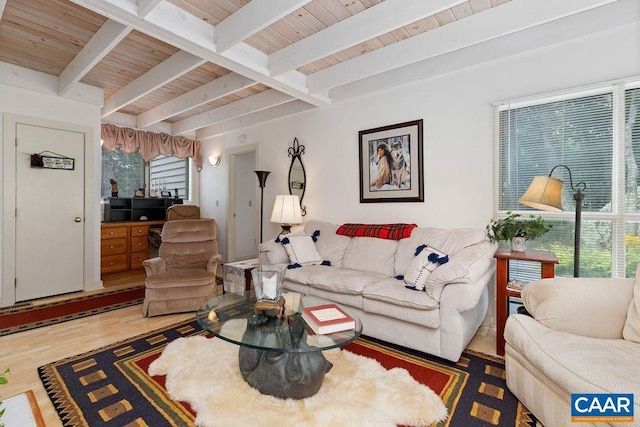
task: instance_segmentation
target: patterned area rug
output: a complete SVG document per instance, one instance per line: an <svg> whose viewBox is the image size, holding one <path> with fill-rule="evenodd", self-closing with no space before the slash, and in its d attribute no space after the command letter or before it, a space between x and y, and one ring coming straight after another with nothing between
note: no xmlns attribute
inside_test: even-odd
<svg viewBox="0 0 640 427"><path fill-rule="evenodd" d="M139 336L80 355L75 356L40 367L38 371L43 384L61 419L64 426L90 426L111 424L121 426L150 426L193 425L195 417L188 405L172 400L165 390L165 376L151 376L147 373L149 365L158 358L167 343L181 337L204 334L194 320ZM348 351L378 360L387 370L396 367L405 368L419 382L428 386L441 397L449 412L449 419L437 425L454 427L493 426L512 426L535 427L535 419L506 388L503 359L466 351L458 363L447 362L437 358L363 337L346 347Z"/></svg>
<svg viewBox="0 0 640 427"><path fill-rule="evenodd" d="M36 305L30 304L21 304L0 310L0 336L7 335L49 325L67 321L134 305L142 304L144 296L144 285L135 287L102 292L102 293L72 298L62 301Z"/></svg>

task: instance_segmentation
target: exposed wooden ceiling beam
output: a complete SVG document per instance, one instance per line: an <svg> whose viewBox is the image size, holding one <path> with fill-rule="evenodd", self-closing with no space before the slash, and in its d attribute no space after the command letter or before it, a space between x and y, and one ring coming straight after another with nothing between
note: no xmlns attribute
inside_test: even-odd
<svg viewBox="0 0 640 427"><path fill-rule="evenodd" d="M315 108L315 106L299 100L292 100L292 101L235 118L213 125L202 128L196 131L196 139L203 140L214 137L223 133L244 128L250 126L292 115Z"/></svg>
<svg viewBox="0 0 640 427"><path fill-rule="evenodd" d="M301 74L297 72L291 72L285 77L272 78L268 75L267 56L261 52L244 43L239 43L221 53L217 53L214 41L214 27L166 1L160 2L143 20L137 14L137 3L133 0L70 0L75 3L102 15L120 22L142 32L239 74L315 105L326 105L331 102L328 98L315 94L310 94L305 85L300 83L303 77L291 79L292 74Z"/></svg>
<svg viewBox="0 0 640 427"><path fill-rule="evenodd" d="M268 58L269 68L272 76L277 75L328 56L404 26L462 3L467 0L440 0L426 1L404 0L386 0L357 14L352 16L273 53Z"/></svg>
<svg viewBox="0 0 640 427"><path fill-rule="evenodd" d="M307 76L309 91L314 92L343 85L371 76L408 65L503 36L589 9L619 0L564 0L560 2L553 0L514 0L498 7L490 9L438 28L346 61Z"/></svg>
<svg viewBox="0 0 640 427"><path fill-rule="evenodd" d="M201 114L176 122L172 124L172 135L181 135L207 126L271 107L288 102L295 99L289 95L285 94L274 89L270 89L252 96L233 102Z"/></svg>
<svg viewBox="0 0 640 427"><path fill-rule="evenodd" d="M311 1L312 0L253 0L245 5L236 12L215 26L214 32L216 48L218 52L222 52L239 43L288 15Z"/></svg>
<svg viewBox="0 0 640 427"><path fill-rule="evenodd" d="M137 116L136 120L138 128L142 129L161 121L189 110L229 95L257 84L257 82L235 73L230 73L162 104Z"/></svg>
<svg viewBox="0 0 640 427"><path fill-rule="evenodd" d="M623 0L603 7L591 9L580 14L553 21L518 32L507 37L501 37L479 44L474 45L403 67L372 76L352 83L329 90L331 98L337 102L372 93L381 87L398 86L465 68L538 49L548 47L551 39L555 43L561 43L582 37L588 37L596 32L609 31L632 24L639 26L640 6L636 0Z"/></svg>
<svg viewBox="0 0 640 427"><path fill-rule="evenodd" d="M164 61L124 87L112 95L105 99L105 103L102 110L102 118L116 111L180 76L207 62L199 57L183 51L180 51Z"/></svg>
<svg viewBox="0 0 640 427"><path fill-rule="evenodd" d="M146 16L147 15L164 0L138 0L137 4L138 10L138 15L142 17Z"/></svg>
<svg viewBox="0 0 640 427"><path fill-rule="evenodd" d="M61 97L69 90L71 86L79 81L122 40L129 34L132 29L113 20L107 20L82 49L66 67L59 76L58 85L58 93Z"/></svg>

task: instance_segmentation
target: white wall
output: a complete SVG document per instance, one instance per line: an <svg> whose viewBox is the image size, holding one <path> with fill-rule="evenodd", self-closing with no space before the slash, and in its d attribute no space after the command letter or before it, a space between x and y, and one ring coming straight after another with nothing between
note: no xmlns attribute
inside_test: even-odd
<svg viewBox="0 0 640 427"><path fill-rule="evenodd" d="M416 222L419 226L450 227L483 227L492 216L493 186L494 103L504 100L548 93L640 74L640 27L634 25L502 59L425 80L414 84L316 109L285 119L251 127L203 142L203 151L206 155L239 145L240 136L244 134L247 143L260 143L260 168L272 171L265 189L265 212L270 212L275 195L288 193L287 176L290 159L286 153L295 136L307 148L302 158L307 172L308 185L304 200L309 218L325 220L336 223L351 222ZM359 203L358 152L358 131L417 119L424 119L424 151L425 203ZM221 183L226 177L224 162L218 169L207 170L202 185L202 192L224 193ZM203 198L204 209L224 225L226 210L209 205L210 199ZM266 222L264 236L275 235L279 229L278 225Z"/></svg>
<svg viewBox="0 0 640 427"><path fill-rule="evenodd" d="M91 146L84 148L93 160L85 165L85 184L93 188L94 200L89 203L95 208L89 212L85 212L86 230L92 236L91 247L87 249L92 260L91 271L84 285L85 290L101 287L99 262L100 250L100 186L100 170L101 164L99 144L100 132L100 120L102 96L101 90L98 98L95 88L87 88L84 101L59 97L55 95L57 79L17 67L10 67L9 71L4 65L0 70L0 114L10 113L65 123L71 123L90 127L95 129ZM4 196L0 203L0 224L4 224ZM0 169L4 163L3 150L0 150ZM0 279L2 275L3 256L0 253ZM0 135L4 135L3 123L0 118ZM0 283L0 291L12 284ZM18 87L32 85L37 91ZM12 144L15 142L2 140L2 144ZM2 240L2 227L0 227L0 243ZM0 295L0 305L3 304L2 296L4 291ZM81 93L85 88L80 88Z"/></svg>

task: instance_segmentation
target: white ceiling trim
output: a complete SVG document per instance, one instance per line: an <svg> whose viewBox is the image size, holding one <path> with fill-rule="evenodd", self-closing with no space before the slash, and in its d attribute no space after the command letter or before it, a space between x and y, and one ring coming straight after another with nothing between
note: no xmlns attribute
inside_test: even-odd
<svg viewBox="0 0 640 427"><path fill-rule="evenodd" d="M259 93L250 97L244 98L198 115L176 122L172 124L172 135L180 135L217 123L228 120L291 101L293 97L273 89L270 89Z"/></svg>
<svg viewBox="0 0 640 427"><path fill-rule="evenodd" d="M387 0L361 12L271 54L268 59L269 68L272 76L277 75L323 58L404 26L462 3L467 0L440 0L426 1L404 0Z"/></svg>
<svg viewBox="0 0 640 427"><path fill-rule="evenodd" d="M168 118L172 117L197 107L229 95L257 84L257 82L235 73L230 73L204 85L164 103L152 109L140 114L136 118L136 127L142 129Z"/></svg>
<svg viewBox="0 0 640 427"><path fill-rule="evenodd" d="M58 85L58 92L61 97L69 90L72 85L78 82L120 42L129 34L132 29L113 20L107 20L82 49L66 67L59 76Z"/></svg>
<svg viewBox="0 0 640 427"><path fill-rule="evenodd" d="M254 125L292 115L316 108L315 106L300 100L292 100L292 101L229 120L197 130L195 138L202 141L203 140L215 137L223 133L245 128Z"/></svg>
<svg viewBox="0 0 640 427"><path fill-rule="evenodd" d="M239 43L281 19L310 2L312 0L252 0L237 11L215 26L214 31L216 48L218 52L225 51L235 44Z"/></svg>
<svg viewBox="0 0 640 427"><path fill-rule="evenodd" d="M267 71L267 56L243 43L239 43L221 54L217 53L215 48L213 27L183 10L165 1L160 2L145 18L141 19L137 14L137 4L132 0L70 0L77 4L109 18L118 21L135 29L230 70L315 105L329 105L330 100L322 96L309 93L305 86L299 86L299 79L290 82L270 77Z"/></svg>
<svg viewBox="0 0 640 427"><path fill-rule="evenodd" d="M207 61L199 57L183 51L179 51L135 80L125 86L112 95L105 99L105 103L102 110L102 118L118 110L171 81L184 74L205 63Z"/></svg>
<svg viewBox="0 0 640 427"><path fill-rule="evenodd" d="M402 67L503 36L589 9L620 0L562 0L513 0L508 3L482 12L438 28L330 67L307 76L307 84L310 92L332 88L354 82L360 79Z"/></svg>

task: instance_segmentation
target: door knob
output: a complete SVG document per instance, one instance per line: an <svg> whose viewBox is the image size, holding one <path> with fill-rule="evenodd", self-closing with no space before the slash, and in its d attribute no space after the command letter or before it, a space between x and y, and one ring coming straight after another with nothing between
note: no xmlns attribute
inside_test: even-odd
<svg viewBox="0 0 640 427"><path fill-rule="evenodd" d="M75 217L74 221L77 223L81 222L82 220L82 218L80 217Z"/></svg>

